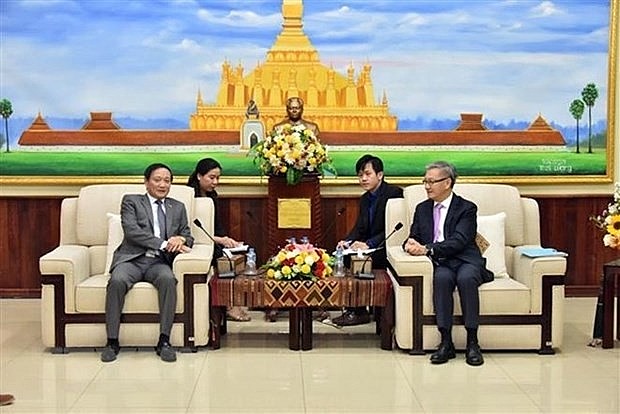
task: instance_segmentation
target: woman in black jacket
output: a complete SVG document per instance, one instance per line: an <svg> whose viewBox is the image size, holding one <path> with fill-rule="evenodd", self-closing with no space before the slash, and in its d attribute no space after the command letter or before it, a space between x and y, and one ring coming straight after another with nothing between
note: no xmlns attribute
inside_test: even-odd
<svg viewBox="0 0 620 414"><path fill-rule="evenodd" d="M218 195L216 190L221 174L222 168L218 161L212 158L204 158L198 162L193 172L189 177L187 185L193 188L195 193L195 197L209 197L213 200L214 206L214 239L219 247L214 250L214 258L222 256L222 248L233 248L241 245L244 243L235 240L227 235L220 218L218 214ZM251 320L246 307L234 306L227 309L227 319L235 321L247 321Z"/></svg>

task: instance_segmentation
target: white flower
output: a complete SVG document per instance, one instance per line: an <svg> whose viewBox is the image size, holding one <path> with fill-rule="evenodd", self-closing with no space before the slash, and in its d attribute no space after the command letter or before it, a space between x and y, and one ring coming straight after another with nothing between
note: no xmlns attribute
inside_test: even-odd
<svg viewBox="0 0 620 414"><path fill-rule="evenodd" d="M304 171L316 171L320 173L327 171L336 174L326 150L311 130L306 128L303 124L295 125L285 124L275 128L264 140L260 141L250 151L263 174L279 174L286 173L288 184L295 184L300 178Z"/></svg>
<svg viewBox="0 0 620 414"><path fill-rule="evenodd" d="M591 216L590 219L596 226L598 228L604 232L603 241L604 246L613 248L620 249L620 242L619 238L620 232L617 226L619 222L620 212L620 183L615 183L614 187L613 202L609 203L605 211L601 215Z"/></svg>
<svg viewBox="0 0 620 414"><path fill-rule="evenodd" d="M618 247L619 242L617 238L614 236L610 234L605 234L603 238L603 242L606 247L610 247L614 248Z"/></svg>

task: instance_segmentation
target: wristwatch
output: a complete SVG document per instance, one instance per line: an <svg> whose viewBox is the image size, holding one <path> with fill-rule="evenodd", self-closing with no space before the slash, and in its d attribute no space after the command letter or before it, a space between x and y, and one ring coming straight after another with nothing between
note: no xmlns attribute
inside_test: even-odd
<svg viewBox="0 0 620 414"><path fill-rule="evenodd" d="M432 256L434 253L434 251L432 247L428 247L431 245L426 244L428 245L425 245L426 252L425 255L428 256Z"/></svg>

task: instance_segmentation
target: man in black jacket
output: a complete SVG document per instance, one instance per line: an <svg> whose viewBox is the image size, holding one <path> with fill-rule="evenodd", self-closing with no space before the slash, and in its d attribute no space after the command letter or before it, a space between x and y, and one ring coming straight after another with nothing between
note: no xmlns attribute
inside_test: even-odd
<svg viewBox="0 0 620 414"><path fill-rule="evenodd" d="M478 287L483 283L493 280L493 275L486 267L486 259L483 258L475 240L477 232L477 205L453 193L453 188L457 175L454 166L446 162L440 161L427 166L423 182L429 198L416 206L409 237L403 247L405 251L412 255L428 255L434 263L433 288L433 300L437 323L441 336L441 342L438 349L431 357L432 364L442 364L455 357L455 351L451 335L454 303L453 292L457 287L461 303L465 328L467 332L466 361L469 365L482 365L484 361L478 344L477 333L479 321L479 298Z"/></svg>
<svg viewBox="0 0 620 414"><path fill-rule="evenodd" d="M359 212L356 223L345 239L339 242L339 246L347 246L352 249L364 250L379 247L385 238L385 209L388 198L403 198L403 188L389 184L384 180L383 163L381 159L367 153L356 162L356 169L360 185L366 192L360 197ZM333 319L334 323L341 326L348 326L366 323L370 322L370 315L365 307L347 309L343 315ZM385 269L387 264L385 249L381 248L372 253L372 267L376 269Z"/></svg>

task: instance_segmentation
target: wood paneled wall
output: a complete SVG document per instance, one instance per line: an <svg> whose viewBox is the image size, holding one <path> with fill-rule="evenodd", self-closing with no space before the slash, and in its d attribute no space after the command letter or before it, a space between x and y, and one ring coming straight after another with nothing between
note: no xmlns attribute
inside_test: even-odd
<svg viewBox="0 0 620 414"><path fill-rule="evenodd" d="M0 197L0 297L40 297L39 257L57 246L59 238L59 221L61 198ZM593 296L597 294L603 263L618 258L618 252L602 247L602 235L588 220L589 216L602 210L609 201L610 197L537 197L541 213L541 236L543 246L551 246L569 253L567 276L567 296ZM267 243L267 234L263 227L266 222L266 198L221 198L220 205L222 218L230 236L256 247L260 261L266 260L269 253L263 248ZM325 247L332 248L338 240L344 237L355 222L358 210L358 199L350 197L322 198L323 223L325 238Z"/></svg>
<svg viewBox="0 0 620 414"><path fill-rule="evenodd" d="M40 297L40 277L38 263L38 258L58 245L59 239L59 223L61 199L53 198L0 198L0 297Z"/></svg>

